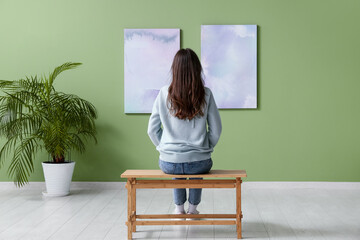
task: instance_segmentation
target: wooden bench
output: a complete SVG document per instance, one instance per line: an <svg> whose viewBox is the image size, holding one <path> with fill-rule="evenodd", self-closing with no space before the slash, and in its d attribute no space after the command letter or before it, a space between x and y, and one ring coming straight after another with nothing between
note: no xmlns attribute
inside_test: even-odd
<svg viewBox="0 0 360 240"><path fill-rule="evenodd" d="M126 187L128 191L128 216L126 224L128 228L128 239L132 239L132 233L136 231L136 226L141 225L236 225L237 235L238 240L242 237L241 232L241 220L243 216L241 209L241 178L247 176L245 170L211 170L208 174L188 175L171 175L163 173L161 170L127 170L120 176L127 179ZM136 212L136 189L154 189L157 188L236 188L236 214L159 214L138 215ZM190 218L229 219L233 218L235 220L208 220L186 221L186 218ZM173 180L171 178L210 178L212 179ZM139 219L183 219L185 220L136 220ZM138 178L146 178L146 180L138 180ZM163 178L170 178L165 180Z"/></svg>

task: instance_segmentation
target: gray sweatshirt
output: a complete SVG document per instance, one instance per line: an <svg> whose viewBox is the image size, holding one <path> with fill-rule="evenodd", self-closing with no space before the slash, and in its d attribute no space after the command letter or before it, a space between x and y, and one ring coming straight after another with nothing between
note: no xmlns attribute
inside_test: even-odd
<svg viewBox="0 0 360 240"><path fill-rule="evenodd" d="M169 111L169 104L167 100L169 86L164 86L160 91L154 103L148 126L148 135L158 151L160 152L160 159L164 161L176 163L191 162L209 159L213 150L219 139L222 129L221 120L214 98L210 89L205 87L205 95L206 105L204 111L204 116L198 116L189 121L189 120L182 120L172 115Z"/></svg>

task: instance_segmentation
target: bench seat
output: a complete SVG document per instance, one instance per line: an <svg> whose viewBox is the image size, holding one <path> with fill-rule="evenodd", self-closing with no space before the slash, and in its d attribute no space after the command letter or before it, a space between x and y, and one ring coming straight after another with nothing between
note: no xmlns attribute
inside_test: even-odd
<svg viewBox="0 0 360 240"><path fill-rule="evenodd" d="M126 170L122 175L121 173L121 178L201 178L238 178L247 177L246 171L244 170L212 170L208 173L204 174L184 175L176 175L166 174L160 170Z"/></svg>

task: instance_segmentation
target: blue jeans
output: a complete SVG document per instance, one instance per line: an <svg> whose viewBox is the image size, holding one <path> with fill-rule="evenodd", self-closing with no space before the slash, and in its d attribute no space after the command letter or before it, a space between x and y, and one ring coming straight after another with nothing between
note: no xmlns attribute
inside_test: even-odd
<svg viewBox="0 0 360 240"><path fill-rule="evenodd" d="M198 174L203 174L209 172L213 164L211 157L210 159L192 162L179 163L175 163L159 160L159 166L162 171L167 174L173 174L180 175L187 174L185 175ZM201 201L201 197L202 189L189 189L189 203L194 205L198 205ZM174 189L174 201L176 205L183 205L186 201L186 189ZM174 179L184 180L187 178L175 178ZM203 179L201 178L188 178L191 179Z"/></svg>

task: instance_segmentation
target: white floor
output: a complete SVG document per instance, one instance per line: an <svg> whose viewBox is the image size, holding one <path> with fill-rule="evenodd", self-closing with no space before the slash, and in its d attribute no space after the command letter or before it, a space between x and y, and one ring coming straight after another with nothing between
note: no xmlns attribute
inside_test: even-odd
<svg viewBox="0 0 360 240"><path fill-rule="evenodd" d="M66 197L56 198L44 198L40 195L43 188L43 183L33 183L22 189L17 189L8 183L0 183L0 240L20 239L25 240L31 239L36 240L48 239L67 240L75 239L82 240L115 240L126 239L127 230L125 225L126 217L126 192L122 183L73 183L72 194ZM347 185L318 184L306 183L302 185L289 183L277 185L270 183L245 183L242 194L243 198L243 239L360 239L360 190L359 183ZM133 239L236 239L235 226L140 226ZM172 190L138 190L137 199L137 213L169 213L173 212ZM203 189L202 203L198 206L201 213L235 213L235 193L233 189Z"/></svg>

